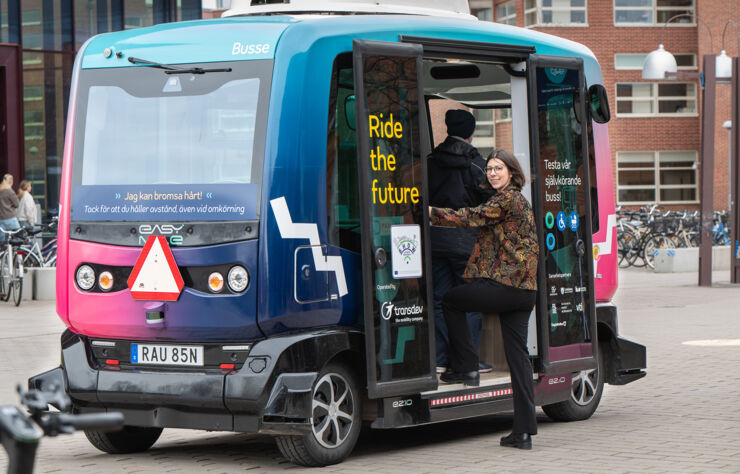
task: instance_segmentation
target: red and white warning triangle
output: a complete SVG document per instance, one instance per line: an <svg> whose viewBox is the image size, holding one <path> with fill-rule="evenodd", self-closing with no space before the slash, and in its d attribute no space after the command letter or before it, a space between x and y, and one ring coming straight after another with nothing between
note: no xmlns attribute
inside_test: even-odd
<svg viewBox="0 0 740 474"><path fill-rule="evenodd" d="M175 261L171 250L164 236L149 236L137 260L132 272L127 281L128 286L134 299L143 300L173 301L177 300L184 286L184 282Z"/></svg>

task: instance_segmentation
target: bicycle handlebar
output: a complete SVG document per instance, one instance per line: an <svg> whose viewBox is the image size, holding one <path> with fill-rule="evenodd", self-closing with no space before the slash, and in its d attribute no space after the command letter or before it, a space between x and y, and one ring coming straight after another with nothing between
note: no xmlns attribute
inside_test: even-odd
<svg viewBox="0 0 740 474"><path fill-rule="evenodd" d="M124 422L124 416L120 413L115 412L113 413L75 414L73 415L61 413L56 415L57 423L61 426L68 426L76 430L108 430L122 427Z"/></svg>
<svg viewBox="0 0 740 474"><path fill-rule="evenodd" d="M8 474L29 474L33 471L38 443L43 436L55 436L59 434L70 434L77 430L110 430L122 427L124 423L124 416L120 413L106 413L74 414L49 411L49 405L64 411L70 407L71 401L61 387L53 387L47 392L36 390L24 391L19 384L17 390L20 396L21 404L28 408L29 414L14 406L0 406L0 440L8 455Z"/></svg>

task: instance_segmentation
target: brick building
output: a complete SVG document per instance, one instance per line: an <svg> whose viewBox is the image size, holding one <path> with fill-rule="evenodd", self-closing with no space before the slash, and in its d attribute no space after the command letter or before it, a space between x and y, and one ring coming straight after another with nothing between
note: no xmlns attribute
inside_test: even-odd
<svg viewBox="0 0 740 474"><path fill-rule="evenodd" d="M724 48L729 56L737 57L740 38L740 3L736 0L470 0L471 12L480 18L530 28L583 43L591 49L601 64L613 118L609 126L617 203L623 205L638 205L656 202L671 208L698 209L700 171L701 87L697 79L650 81L640 78L643 59L661 43L678 59L679 71L700 72L703 54L720 54L725 29ZM730 119L731 85L717 84L714 209L728 209L728 130L721 125ZM497 146L506 146L505 139L509 136L506 111L498 111L495 119ZM666 21L678 14L687 14L675 19L664 27Z"/></svg>

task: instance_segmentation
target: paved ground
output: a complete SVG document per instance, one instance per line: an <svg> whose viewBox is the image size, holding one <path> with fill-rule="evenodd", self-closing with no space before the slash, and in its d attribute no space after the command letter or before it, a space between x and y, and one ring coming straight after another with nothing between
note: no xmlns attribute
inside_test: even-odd
<svg viewBox="0 0 740 474"><path fill-rule="evenodd" d="M540 430L531 453L498 447L498 438L508 432L510 416L498 416L388 432L364 432L352 456L344 464L321 469L328 472L446 472L451 473L540 472L740 472L740 306L740 288L720 283L728 280L727 272L714 274L714 288L698 288L696 274L656 274L631 269L620 273L621 284L617 297L622 335L648 346L648 377L623 387L607 386L599 409L590 420L576 423L554 423L540 415ZM284 460L270 438L227 433L204 433L185 430L167 430L154 447L144 454L115 456L98 453L81 434L44 440L40 448L36 472L116 473L121 472L274 472L298 469ZM57 365L60 326L51 303L24 302L18 310L0 302L0 404L15 404L14 383ZM4 453L0 453L0 471L5 471L7 462ZM710 340L702 345L684 344L696 340Z"/></svg>

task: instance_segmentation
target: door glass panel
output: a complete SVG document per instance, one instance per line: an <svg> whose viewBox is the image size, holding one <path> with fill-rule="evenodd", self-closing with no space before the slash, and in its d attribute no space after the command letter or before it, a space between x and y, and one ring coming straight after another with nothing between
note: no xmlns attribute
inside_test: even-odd
<svg viewBox="0 0 740 474"><path fill-rule="evenodd" d="M374 332L375 379L368 382L379 384L430 376L430 362L429 329L426 274L423 270L423 206L421 193L423 172L421 159L419 121L418 57L365 56L362 75L365 98L364 108L358 110L358 120L366 121L358 129L358 141L366 140L367 146L360 149L359 161L362 172L366 172L368 178L362 182L369 212L369 223L372 245L364 245L363 252L374 252L381 247L388 259L384 266L373 262L363 275L371 280L373 296L371 306L366 302L366 311L372 308L372 328L366 323L366 329Z"/></svg>
<svg viewBox="0 0 740 474"><path fill-rule="evenodd" d="M549 361L587 357L592 355L590 302L589 261L592 257L586 222L587 213L584 151L582 135L584 128L580 120L582 107L578 100L581 81L580 70L539 66L536 70L537 88L537 117L541 174L539 182L543 213L545 242L540 243L545 255L545 271L549 350Z"/></svg>

